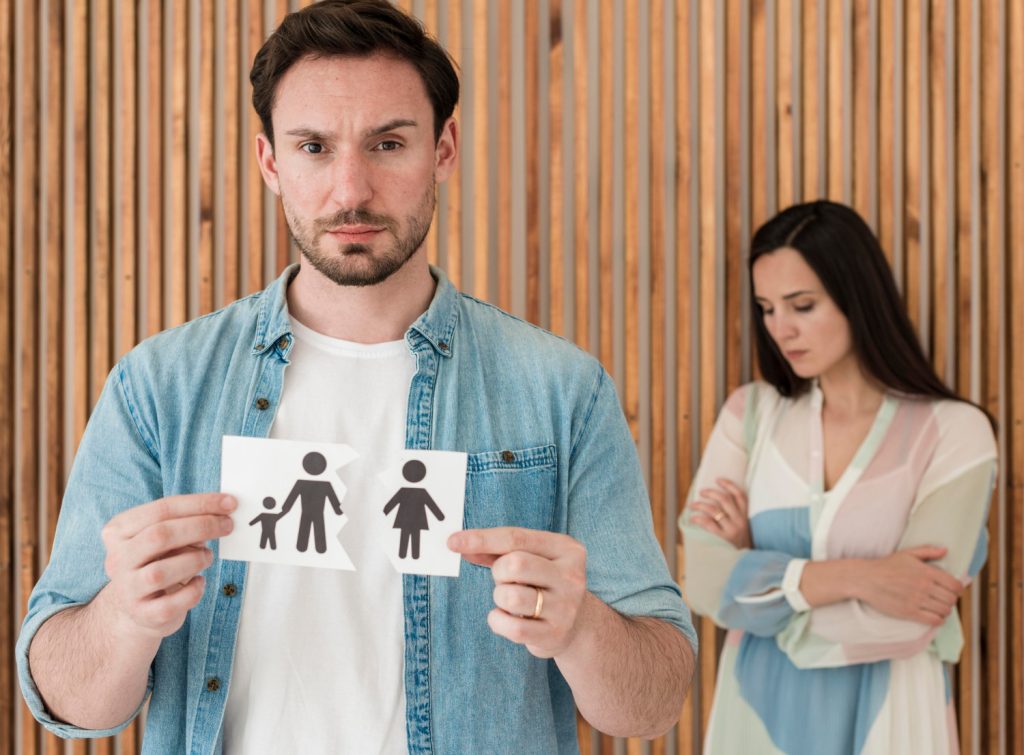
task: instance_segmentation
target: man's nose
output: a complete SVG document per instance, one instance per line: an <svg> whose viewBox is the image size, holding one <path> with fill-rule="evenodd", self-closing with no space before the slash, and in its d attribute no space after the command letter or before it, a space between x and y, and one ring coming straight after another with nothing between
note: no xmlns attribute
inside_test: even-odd
<svg viewBox="0 0 1024 755"><path fill-rule="evenodd" d="M331 186L331 197L334 203L340 208L360 208L369 202L373 195L371 167L365 157L356 152L343 152L339 154L332 167Z"/></svg>

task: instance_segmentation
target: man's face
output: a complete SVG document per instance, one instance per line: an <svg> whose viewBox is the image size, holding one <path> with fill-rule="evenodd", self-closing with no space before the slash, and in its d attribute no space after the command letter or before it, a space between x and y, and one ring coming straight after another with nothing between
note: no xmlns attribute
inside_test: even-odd
<svg viewBox="0 0 1024 755"><path fill-rule="evenodd" d="M278 82L272 116L276 144L272 148L262 133L257 139L257 152L263 177L271 190L280 195L290 232L303 255L319 273L339 285L374 286L390 276L421 248L433 215L436 182L445 180L455 167L456 126L450 118L435 144L432 108L419 72L408 62L382 54L368 57L342 57L306 58L295 63Z"/></svg>

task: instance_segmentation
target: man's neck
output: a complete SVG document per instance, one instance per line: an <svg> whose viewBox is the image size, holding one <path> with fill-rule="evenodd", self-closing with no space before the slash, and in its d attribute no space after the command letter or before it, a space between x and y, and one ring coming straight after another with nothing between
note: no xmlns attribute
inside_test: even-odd
<svg viewBox="0 0 1024 755"><path fill-rule="evenodd" d="M381 283L371 286L340 286L327 279L307 262L303 262L300 270L289 286L287 296L290 316L316 332L338 339L367 344L401 340L412 323L428 308L437 285L430 273L424 252L420 249L397 271Z"/></svg>

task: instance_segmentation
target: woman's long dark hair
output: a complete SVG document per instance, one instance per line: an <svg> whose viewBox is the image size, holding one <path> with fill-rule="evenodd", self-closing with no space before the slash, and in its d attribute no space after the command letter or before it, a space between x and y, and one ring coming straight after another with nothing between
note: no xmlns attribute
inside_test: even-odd
<svg viewBox="0 0 1024 755"><path fill-rule="evenodd" d="M907 395L938 399L964 400L943 383L927 359L900 298L893 276L879 242L863 219L850 207L824 200L789 207L766 222L754 233L749 258L750 269L761 256L785 247L796 250L817 275L829 295L849 322L853 347L864 371L884 387ZM762 376L784 396L798 396L810 389L811 381L796 375L769 334L760 313L755 310L754 325L757 356Z"/></svg>

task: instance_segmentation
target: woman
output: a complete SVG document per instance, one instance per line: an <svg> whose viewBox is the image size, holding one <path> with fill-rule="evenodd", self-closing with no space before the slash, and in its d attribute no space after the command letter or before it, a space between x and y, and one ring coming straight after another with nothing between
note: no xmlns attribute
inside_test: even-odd
<svg viewBox="0 0 1024 755"><path fill-rule="evenodd" d="M862 219L848 207L822 201L788 208L756 231L750 255L757 353L762 379L732 393L718 418L680 520L684 538L687 596L693 608L727 629L705 747L707 753L811 754L956 753L958 749L949 673L960 653L963 637L954 605L964 586L978 572L986 556L986 513L994 482L996 446L988 416L944 386L928 363L907 317L880 245Z"/></svg>

